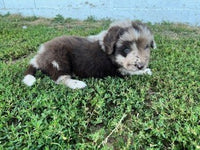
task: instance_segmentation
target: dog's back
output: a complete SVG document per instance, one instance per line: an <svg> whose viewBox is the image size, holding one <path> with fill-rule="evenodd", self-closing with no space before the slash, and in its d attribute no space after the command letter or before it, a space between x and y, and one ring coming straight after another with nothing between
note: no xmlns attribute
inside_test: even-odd
<svg viewBox="0 0 200 150"><path fill-rule="evenodd" d="M61 36L63 37L58 37L41 45L38 52L35 56L30 62L30 65L28 69L25 74L28 78L32 79L33 82L26 84L30 86L35 82L35 76L36 70L40 70L45 73L49 75L55 82L61 75L66 74L70 75L75 74L80 77L103 77L111 75L111 76L118 75L117 68L111 61L105 52L103 52L98 42L97 41L93 42L90 41L85 38L80 37L66 36ZM25 84L27 79L24 79Z"/></svg>

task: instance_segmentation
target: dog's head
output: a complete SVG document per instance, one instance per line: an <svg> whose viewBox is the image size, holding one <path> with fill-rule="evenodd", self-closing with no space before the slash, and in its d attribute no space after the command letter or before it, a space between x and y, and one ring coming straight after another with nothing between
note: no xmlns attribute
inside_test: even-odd
<svg viewBox="0 0 200 150"><path fill-rule="evenodd" d="M153 35L147 26L139 22L135 22L127 21L126 22L122 22L111 24L110 28L106 31L103 31L101 36L102 40L99 42L102 48L111 58L113 62L120 66L120 68L126 69L126 70L135 72L136 71L143 69L145 69L148 65L150 57L150 49L152 48L156 48L156 43L155 43Z"/></svg>

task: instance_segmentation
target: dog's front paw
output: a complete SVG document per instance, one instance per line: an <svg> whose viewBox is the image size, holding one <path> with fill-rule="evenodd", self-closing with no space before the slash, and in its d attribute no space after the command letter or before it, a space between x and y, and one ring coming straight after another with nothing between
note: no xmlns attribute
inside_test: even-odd
<svg viewBox="0 0 200 150"><path fill-rule="evenodd" d="M145 74L152 75L152 72L150 68L146 68L144 71Z"/></svg>
<svg viewBox="0 0 200 150"><path fill-rule="evenodd" d="M66 83L67 86L72 89L81 89L86 87L87 86L85 82L77 80L72 79L68 79Z"/></svg>

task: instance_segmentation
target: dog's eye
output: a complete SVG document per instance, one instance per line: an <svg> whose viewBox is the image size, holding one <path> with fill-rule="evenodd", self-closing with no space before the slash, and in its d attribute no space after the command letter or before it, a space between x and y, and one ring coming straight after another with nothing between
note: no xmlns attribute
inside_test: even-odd
<svg viewBox="0 0 200 150"><path fill-rule="evenodd" d="M148 44L145 46L145 49L151 48L150 47Z"/></svg>
<svg viewBox="0 0 200 150"><path fill-rule="evenodd" d="M125 54L128 54L131 50L127 48L123 50Z"/></svg>

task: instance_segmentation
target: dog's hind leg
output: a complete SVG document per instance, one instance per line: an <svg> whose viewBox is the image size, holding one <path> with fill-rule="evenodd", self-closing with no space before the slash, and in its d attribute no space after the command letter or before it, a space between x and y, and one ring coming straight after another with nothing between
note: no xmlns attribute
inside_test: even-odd
<svg viewBox="0 0 200 150"><path fill-rule="evenodd" d="M23 80L21 81L28 86L31 86L35 83L36 79L34 76L36 72L39 68L39 65L37 61L39 55L37 55L39 54L35 55L35 57L31 59L30 64L26 72L25 71L25 76Z"/></svg>
<svg viewBox="0 0 200 150"><path fill-rule="evenodd" d="M25 76L23 80L21 81L28 86L32 86L36 80L36 78L34 76L37 70L34 66L30 64L26 72L25 71Z"/></svg>

